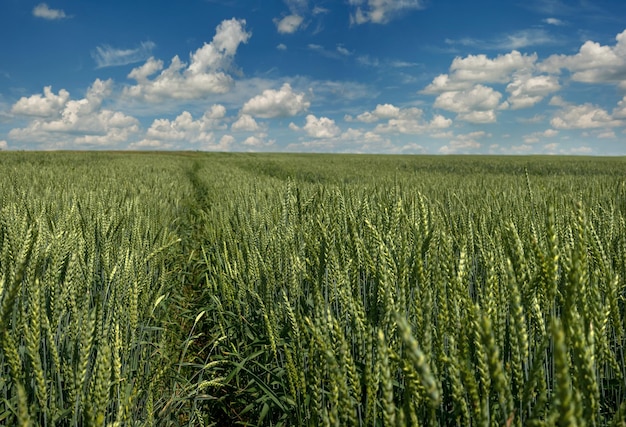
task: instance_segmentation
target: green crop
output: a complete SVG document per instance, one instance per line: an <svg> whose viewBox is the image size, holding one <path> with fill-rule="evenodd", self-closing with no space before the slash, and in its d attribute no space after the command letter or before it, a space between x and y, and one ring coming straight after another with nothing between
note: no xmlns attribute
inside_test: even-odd
<svg viewBox="0 0 626 427"><path fill-rule="evenodd" d="M626 270L626 166L624 159L541 157L451 157L167 153L2 153L0 160L0 424L37 425L575 425L626 425L624 342Z"/></svg>

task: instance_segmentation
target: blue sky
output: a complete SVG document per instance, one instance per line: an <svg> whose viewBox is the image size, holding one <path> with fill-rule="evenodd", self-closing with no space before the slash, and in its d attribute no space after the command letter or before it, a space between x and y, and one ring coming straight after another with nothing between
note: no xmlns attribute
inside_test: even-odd
<svg viewBox="0 0 626 427"><path fill-rule="evenodd" d="M29 150L71 149L343 152L441 154L561 154L626 155L626 3L622 0L341 0L290 0L278 1L242 0L132 1L50 0L45 3L20 0L3 0L0 10L0 36L2 41L0 68L0 149Z"/></svg>

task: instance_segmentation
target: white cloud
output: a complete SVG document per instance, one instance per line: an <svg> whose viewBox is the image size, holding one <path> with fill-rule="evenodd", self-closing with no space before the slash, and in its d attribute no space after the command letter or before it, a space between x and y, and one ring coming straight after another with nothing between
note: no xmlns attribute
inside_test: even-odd
<svg viewBox="0 0 626 427"><path fill-rule="evenodd" d="M461 120L473 123L494 123L498 120L495 113L492 109L487 111L472 111L458 115L457 118Z"/></svg>
<svg viewBox="0 0 626 427"><path fill-rule="evenodd" d="M513 81L509 83L506 89L510 94L508 101L512 109L516 109L532 107L539 102L550 93L558 91L560 87L558 80L555 76L543 75L535 76L525 73L516 74Z"/></svg>
<svg viewBox="0 0 626 427"><path fill-rule="evenodd" d="M374 110L370 112L365 112L357 116L356 120L367 123L372 123L378 121L382 119L388 119L398 117L400 113L400 109L392 104L378 104Z"/></svg>
<svg viewBox="0 0 626 427"><path fill-rule="evenodd" d="M287 50L287 46L285 44L281 43L275 47L278 48L276 49L283 51Z"/></svg>
<svg viewBox="0 0 626 427"><path fill-rule="evenodd" d="M606 139L615 139L616 137L616 135L614 131L610 130L608 131L599 132L596 136L597 138Z"/></svg>
<svg viewBox="0 0 626 427"><path fill-rule="evenodd" d="M530 134L524 136L523 139L525 144L534 144L539 142L546 138L550 138L554 137L558 135L559 131L552 129L548 129L542 132L534 132Z"/></svg>
<svg viewBox="0 0 626 427"><path fill-rule="evenodd" d="M556 112L551 121L551 125L555 128L560 129L581 129L604 128L620 126L624 125L623 121L614 118L605 110L595 105L588 103L580 105L568 105Z"/></svg>
<svg viewBox="0 0 626 427"><path fill-rule="evenodd" d="M223 130L225 127L221 122L225 112L225 108L220 105L215 105L198 119L194 120L192 115L188 111L184 111L173 120L163 119L155 119L150 127L146 132L144 139L138 143L143 146L147 145L151 142L156 144L156 142L167 143L171 146L183 143L201 144L207 146L214 144L215 140L214 130Z"/></svg>
<svg viewBox="0 0 626 427"><path fill-rule="evenodd" d="M337 45L336 50L337 48L337 52L338 52L342 55L347 56L351 56L353 53L343 46L341 45Z"/></svg>
<svg viewBox="0 0 626 427"><path fill-rule="evenodd" d="M155 140L143 139L140 141L129 144L128 149L133 150L165 150L170 149L174 146L172 143L160 141L161 140Z"/></svg>
<svg viewBox="0 0 626 427"><path fill-rule="evenodd" d="M565 25L565 22L559 19L550 17L552 18L547 18L542 21L550 25L561 26Z"/></svg>
<svg viewBox="0 0 626 427"><path fill-rule="evenodd" d="M474 123L492 123L496 121L495 109L508 108L508 103L500 104L501 94L493 89L477 83L504 83L511 82L507 89L511 94L509 99L515 109L532 106L541 100L548 92L559 89L558 82L554 77L542 76L532 77L532 71L537 60L537 55L524 55L515 50L509 53L491 59L484 55L469 55L464 58L456 57L450 66L450 74L440 74L420 93L433 94L439 94L434 104L435 108L440 108L457 113L459 119Z"/></svg>
<svg viewBox="0 0 626 427"><path fill-rule="evenodd" d="M235 138L231 135L225 134L227 135L223 135L220 139L219 146L225 149L231 146L235 142Z"/></svg>
<svg viewBox="0 0 626 427"><path fill-rule="evenodd" d="M465 89L471 86L471 84L465 81L453 79L447 74L441 74L436 77L433 80L426 88L421 91L422 93L431 94L437 94L442 93L448 91L456 91Z"/></svg>
<svg viewBox="0 0 626 427"><path fill-rule="evenodd" d="M52 9L45 3L41 3L34 7L32 12L33 16L41 18L48 20L56 20L63 19L68 17L63 10L59 9Z"/></svg>
<svg viewBox="0 0 626 427"><path fill-rule="evenodd" d="M143 138L141 141L134 142L127 147L132 150L169 150L179 148L181 148L178 140L168 140ZM194 148L199 150L210 151L229 151L231 147L235 142L235 138L230 135L223 135L217 143L213 138L207 138L195 145Z"/></svg>
<svg viewBox="0 0 626 427"><path fill-rule="evenodd" d="M504 55L499 55L494 59L489 59L485 54L473 55L469 55L464 58L455 58L450 67L453 79L459 81L464 81L469 83L486 82L495 82L504 83L508 81L513 72L525 69L530 69L537 60L537 54L530 55L522 54L515 50Z"/></svg>
<svg viewBox="0 0 626 427"><path fill-rule="evenodd" d="M335 121L331 119L326 117L322 117L318 118L312 114L306 115L306 122L303 129L308 135L314 138L333 138L340 134L340 129L335 123Z"/></svg>
<svg viewBox="0 0 626 427"><path fill-rule="evenodd" d="M438 151L443 154L466 153L472 152L481 147L483 145L477 141L484 138L491 137L491 135L483 131L477 131L469 133L457 135L446 145L442 146Z"/></svg>
<svg viewBox="0 0 626 427"><path fill-rule="evenodd" d="M268 118L292 116L306 111L309 107L310 103L305 97L305 93L295 93L289 84L285 83L279 90L266 89L261 94L256 96L247 101L241 109L241 113L263 118Z"/></svg>
<svg viewBox="0 0 626 427"><path fill-rule="evenodd" d="M300 27L303 21L303 17L298 15L288 15L279 20L280 19L275 19L274 21L276 25L278 32L282 34L291 34L297 31Z"/></svg>
<svg viewBox="0 0 626 427"><path fill-rule="evenodd" d="M619 101L617 106L613 111L613 117L622 119L626 119L626 96Z"/></svg>
<svg viewBox="0 0 626 427"><path fill-rule="evenodd" d="M586 41L580 48L578 53L574 55L552 55L539 64L539 68L544 71L552 73L559 73L563 68L572 73L571 78L576 81L591 83L617 83L621 88L626 88L626 30L616 36L616 44L613 46L605 46L593 41Z"/></svg>
<svg viewBox="0 0 626 427"><path fill-rule="evenodd" d="M401 111L398 117L389 119L386 123L377 125L374 131L378 133L420 134L432 131L439 131L452 125L452 120L448 119L441 115L435 115L429 123L422 118L422 110L415 108L409 108Z"/></svg>
<svg viewBox="0 0 626 427"><path fill-rule="evenodd" d="M332 132L332 136L315 138L308 140L301 138L299 142L289 144L286 149L292 151L304 151L327 152L333 151L340 152L388 152L395 148L388 139L384 139L381 135L371 131L366 131L350 128L342 133L336 132ZM294 131L303 130L291 122L290 127Z"/></svg>
<svg viewBox="0 0 626 427"><path fill-rule="evenodd" d="M44 95L33 95L29 97L22 97L12 106L11 111L13 114L32 116L46 117L50 117L58 115L66 104L70 96L69 92L64 89L60 90L56 96L52 91L51 86L46 86L44 89Z"/></svg>
<svg viewBox="0 0 626 427"><path fill-rule="evenodd" d="M434 108L440 108L457 113L457 119L475 123L491 123L496 121L495 109L501 107L500 102L501 94L493 89L482 85L476 85L468 90L444 92L437 97L434 104Z"/></svg>
<svg viewBox="0 0 626 427"><path fill-rule="evenodd" d="M232 77L226 73L231 66L234 56L239 45L247 42L251 34L245 31L245 20L234 19L222 21L216 29L215 35L211 43L207 43L190 55L190 62L188 66L176 56L172 60L170 66L152 80L147 77L163 69L163 62L151 58L143 65L132 70L128 77L136 80L138 84L124 88L124 95L133 98L137 98L152 102L168 99L181 99L185 100L202 98L212 94L225 93L229 91L233 83Z"/></svg>
<svg viewBox="0 0 626 427"><path fill-rule="evenodd" d="M553 106L557 106L564 107L570 105L570 104L565 101L561 96L556 95L551 98L549 102L549 105Z"/></svg>
<svg viewBox="0 0 626 427"><path fill-rule="evenodd" d="M213 104L210 109L206 111L203 117L206 123L208 123L212 126L216 126L219 122L219 119L223 119L226 115L226 109L223 105L219 104ZM213 122L209 122L209 120L213 120Z"/></svg>
<svg viewBox="0 0 626 427"><path fill-rule="evenodd" d="M149 84L148 77L159 71L163 68L163 61L154 59L152 56L142 66L134 68L128 75L128 77L135 80L140 83Z"/></svg>
<svg viewBox="0 0 626 427"><path fill-rule="evenodd" d="M6 140L0 140L0 150L7 150L8 148L8 144Z"/></svg>
<svg viewBox="0 0 626 427"><path fill-rule="evenodd" d="M419 134L431 131L439 131L450 126L452 121L440 115L435 115L431 121L427 122L423 117L423 110L414 107L404 108L400 108L390 104L378 104L374 110L362 113L355 118L349 115L345 115L344 119L349 122L354 120L365 123L372 123L383 120L387 122L378 124L375 128L373 132L380 133Z"/></svg>
<svg viewBox="0 0 626 427"><path fill-rule="evenodd" d="M150 41L141 42L139 46L133 49L119 49L106 45L98 46L92 54L93 59L95 60L98 68L100 68L125 65L146 60L149 58L152 51L156 45Z"/></svg>
<svg viewBox="0 0 626 427"><path fill-rule="evenodd" d="M77 145L108 146L113 146L126 141L140 130L138 120L121 112L102 108L103 100L111 95L112 85L112 80L103 81L97 78L87 91L85 98L77 100L69 100L69 93L63 90L59 91L59 96L53 95L49 88L44 90L45 97L35 96L21 99L13 106L13 110L17 113L36 117L24 128L14 128L9 133L9 139L45 144L52 144L57 148L69 147Z"/></svg>
<svg viewBox="0 0 626 427"><path fill-rule="evenodd" d="M260 130L260 127L253 117L247 114L242 114L231 126L231 130L236 131L243 131L254 132Z"/></svg>
<svg viewBox="0 0 626 427"><path fill-rule="evenodd" d="M349 4L356 7L355 12L350 15L351 23L362 24L369 22L381 24L387 23L398 15L411 10L424 9L424 0L349 0Z"/></svg>
<svg viewBox="0 0 626 427"><path fill-rule="evenodd" d="M259 133L259 134L247 137L242 143L244 146L251 147L257 149L271 146L275 144L275 140L267 140L267 134L263 133Z"/></svg>

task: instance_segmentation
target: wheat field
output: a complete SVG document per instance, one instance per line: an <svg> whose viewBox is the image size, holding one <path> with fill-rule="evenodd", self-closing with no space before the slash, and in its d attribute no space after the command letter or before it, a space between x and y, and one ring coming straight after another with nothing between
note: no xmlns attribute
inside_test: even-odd
<svg viewBox="0 0 626 427"><path fill-rule="evenodd" d="M626 256L626 159L561 157L440 157L341 155L165 153L6 153L0 155L0 424L28 426L320 425L324 426L459 425L486 426L626 426L624 341Z"/></svg>

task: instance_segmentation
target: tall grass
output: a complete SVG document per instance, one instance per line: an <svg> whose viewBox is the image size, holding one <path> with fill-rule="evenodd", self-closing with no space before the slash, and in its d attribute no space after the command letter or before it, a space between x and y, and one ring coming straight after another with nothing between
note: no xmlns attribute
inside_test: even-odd
<svg viewBox="0 0 626 427"><path fill-rule="evenodd" d="M177 238L169 229L180 187L171 183L172 169L153 173L155 165L143 164L142 159L127 160L101 155L75 154L11 154L2 155L3 176L0 180L0 274L1 306L0 329L0 425L129 425L138 420L149 420L163 395L161 379L170 362L163 302L171 291L171 274L166 255L170 247L177 245Z"/></svg>
<svg viewBox="0 0 626 427"><path fill-rule="evenodd" d="M567 424L604 425L623 422L620 407L624 395L623 328L624 321L625 233L624 177L619 160L582 161L575 159L423 159L319 156L316 163L295 157L274 156L265 161L234 159L239 171L197 169L197 177L209 186L221 185L216 198L198 207L206 221L197 229L202 236L200 264L194 265L199 305L209 314L203 330L220 340L211 357L225 362L219 368L228 381L222 389L223 399L205 406L206 421L230 419L276 425L450 425L536 425ZM220 172L229 178L214 182Z"/></svg>
<svg viewBox="0 0 626 427"><path fill-rule="evenodd" d="M38 154L3 153L0 185L0 424L39 425L466 425L621 425L625 423L624 294L626 271L626 181L624 159L347 156L69 153Z"/></svg>

